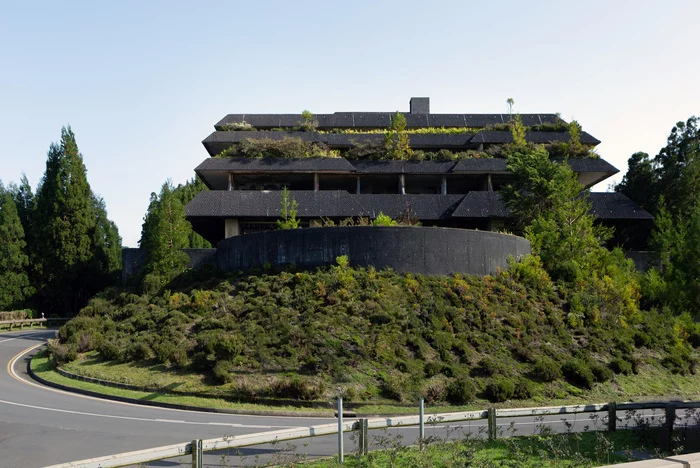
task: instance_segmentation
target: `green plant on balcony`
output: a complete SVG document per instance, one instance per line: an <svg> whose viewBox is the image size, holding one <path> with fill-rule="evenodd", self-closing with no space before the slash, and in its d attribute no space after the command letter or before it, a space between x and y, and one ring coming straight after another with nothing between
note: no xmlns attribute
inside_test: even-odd
<svg viewBox="0 0 700 468"><path fill-rule="evenodd" d="M300 223L297 215L298 205L296 201L290 194L286 186L282 189L280 219L281 220L277 220L277 228L282 230L287 229L295 229L300 227Z"/></svg>

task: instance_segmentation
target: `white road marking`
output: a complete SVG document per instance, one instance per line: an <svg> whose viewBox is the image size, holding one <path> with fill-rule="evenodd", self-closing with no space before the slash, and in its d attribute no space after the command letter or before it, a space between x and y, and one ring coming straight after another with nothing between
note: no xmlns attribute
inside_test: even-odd
<svg viewBox="0 0 700 468"><path fill-rule="evenodd" d="M15 340L20 339L37 336L42 335L44 334L42 333L34 333L36 334L24 335L23 335L7 339L3 340L0 341L0 343L3 343Z"/></svg>
<svg viewBox="0 0 700 468"><path fill-rule="evenodd" d="M180 420L158 419L145 418L122 416L101 414L77 411L46 407L13 402L0 399L0 403L15 406L40 410L94 417L147 422L196 425L209 425L211 422L197 422ZM244 427L264 429L279 428L295 428L300 426L279 426L257 425L247 425L231 423L216 423L219 425L234 427Z"/></svg>
<svg viewBox="0 0 700 468"><path fill-rule="evenodd" d="M7 365L7 370L14 379L22 383L44 390L62 394L73 397L93 400L107 403L146 408L153 410L174 411L186 413L206 415L211 416L212 412L185 410L146 405L141 405L136 403L122 402L83 395L44 386L27 380L19 376L15 371L15 364L24 356L33 350L43 345L45 343L40 343L17 354ZM241 414L229 415L238 418L258 418L262 419L267 418L292 419L314 419L318 420L329 419L335 421L336 418L285 416L249 415ZM295 428L299 425L282 426L252 425L234 423L218 423L218 424L231 427L270 428ZM33 407L28 405L0 400L0 403L3 403L20 406ZM66 410L46 408L48 410L71 413L71 411ZM96 416L113 417L108 415L93 414ZM193 424L209 424L209 422L204 423L190 423Z"/></svg>

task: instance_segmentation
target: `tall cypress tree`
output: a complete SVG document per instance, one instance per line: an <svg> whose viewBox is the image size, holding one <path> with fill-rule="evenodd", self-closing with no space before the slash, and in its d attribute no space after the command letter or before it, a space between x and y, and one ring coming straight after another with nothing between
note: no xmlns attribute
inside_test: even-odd
<svg viewBox="0 0 700 468"><path fill-rule="evenodd" d="M0 311L19 308L24 305L27 299L34 291L31 287L27 270L29 259L26 253L26 246L24 230L14 201L11 192L5 190L0 180L0 307Z"/></svg>
<svg viewBox="0 0 700 468"><path fill-rule="evenodd" d="M49 149L45 173L37 192L33 223L35 234L36 267L41 281L39 292L39 305L48 311L63 314L74 314L94 292L105 284L105 277L109 275L110 265L115 266L114 249L119 242L115 226L107 221L103 203L97 203L87 180L86 169L72 130L67 127L62 128L60 144L52 144ZM104 249L103 260L97 259L100 249Z"/></svg>

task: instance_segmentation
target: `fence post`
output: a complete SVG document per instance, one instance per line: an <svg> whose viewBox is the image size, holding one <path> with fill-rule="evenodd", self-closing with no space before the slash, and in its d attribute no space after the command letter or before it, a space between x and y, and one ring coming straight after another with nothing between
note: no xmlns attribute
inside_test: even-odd
<svg viewBox="0 0 700 468"><path fill-rule="evenodd" d="M617 413L616 402L608 402L608 432L615 432L616 430Z"/></svg>
<svg viewBox="0 0 700 468"><path fill-rule="evenodd" d="M358 421L360 425L359 430L360 428L360 455L363 456L368 454L368 447L369 443L368 438L368 419L364 418Z"/></svg>
<svg viewBox="0 0 700 468"><path fill-rule="evenodd" d="M193 440L191 444L192 448L192 468L202 468L203 464L202 459L202 440L200 439L198 440Z"/></svg>
<svg viewBox="0 0 700 468"><path fill-rule="evenodd" d="M676 406L670 401L665 408L665 430L663 435L662 446L662 450L669 451L672 449L672 440L673 428L676 416Z"/></svg>
<svg viewBox="0 0 700 468"><path fill-rule="evenodd" d="M344 463L344 458L343 435L343 401L342 397L338 397L338 406L337 410L338 418L338 460L340 464Z"/></svg>
<svg viewBox="0 0 700 468"><path fill-rule="evenodd" d="M424 423L424 398L420 398L419 403L419 440L420 450L424 449L425 430Z"/></svg>
<svg viewBox="0 0 700 468"><path fill-rule="evenodd" d="M496 409L492 407L488 409L488 438L491 442L497 438Z"/></svg>

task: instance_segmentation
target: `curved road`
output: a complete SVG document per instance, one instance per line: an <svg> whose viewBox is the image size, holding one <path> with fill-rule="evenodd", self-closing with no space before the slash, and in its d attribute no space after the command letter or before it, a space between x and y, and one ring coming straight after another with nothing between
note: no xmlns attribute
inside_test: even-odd
<svg viewBox="0 0 700 468"><path fill-rule="evenodd" d="M70 461L183 442L198 438L214 438L223 436L326 423L335 420L315 418L292 418L217 414L213 413L184 411L128 404L82 396L42 386L32 381L26 374L27 356L18 359L13 368L15 375L10 374L9 364L15 356L30 347L44 342L56 332L48 330L34 330L14 333L0 333L0 362L9 367L0 371L0 467L38 467Z"/></svg>
<svg viewBox="0 0 700 468"><path fill-rule="evenodd" d="M51 330L32 330L12 333L0 333L0 402L0 468L32 468L201 439L329 423L336 419L233 415L176 410L110 401L74 394L43 386L33 381L26 373L31 347L42 344L56 332ZM499 419L499 426L507 436L514 427L519 435L534 433L544 426L556 432L581 431L602 424L591 420L591 415L569 415L567 424L559 415L542 418L522 417L515 420ZM284 443L279 447L265 445L241 449L242 458L230 453L205 453L204 466L253 466L265 463L280 464L289 458L283 451L291 444ZM474 421L462 424L426 426L426 437L454 438L466 435L483 436L486 421ZM371 431L370 449L417 442L417 428L394 428L389 431ZM296 452L312 457L334 455L336 448L337 435L294 441ZM169 461L153 462L150 466L171 467L190 466L188 456ZM345 453L351 453L355 447L355 442L345 433ZM618 413L618 418L624 418L624 413ZM622 421L617 427L628 425ZM663 412L656 412L657 419Z"/></svg>

